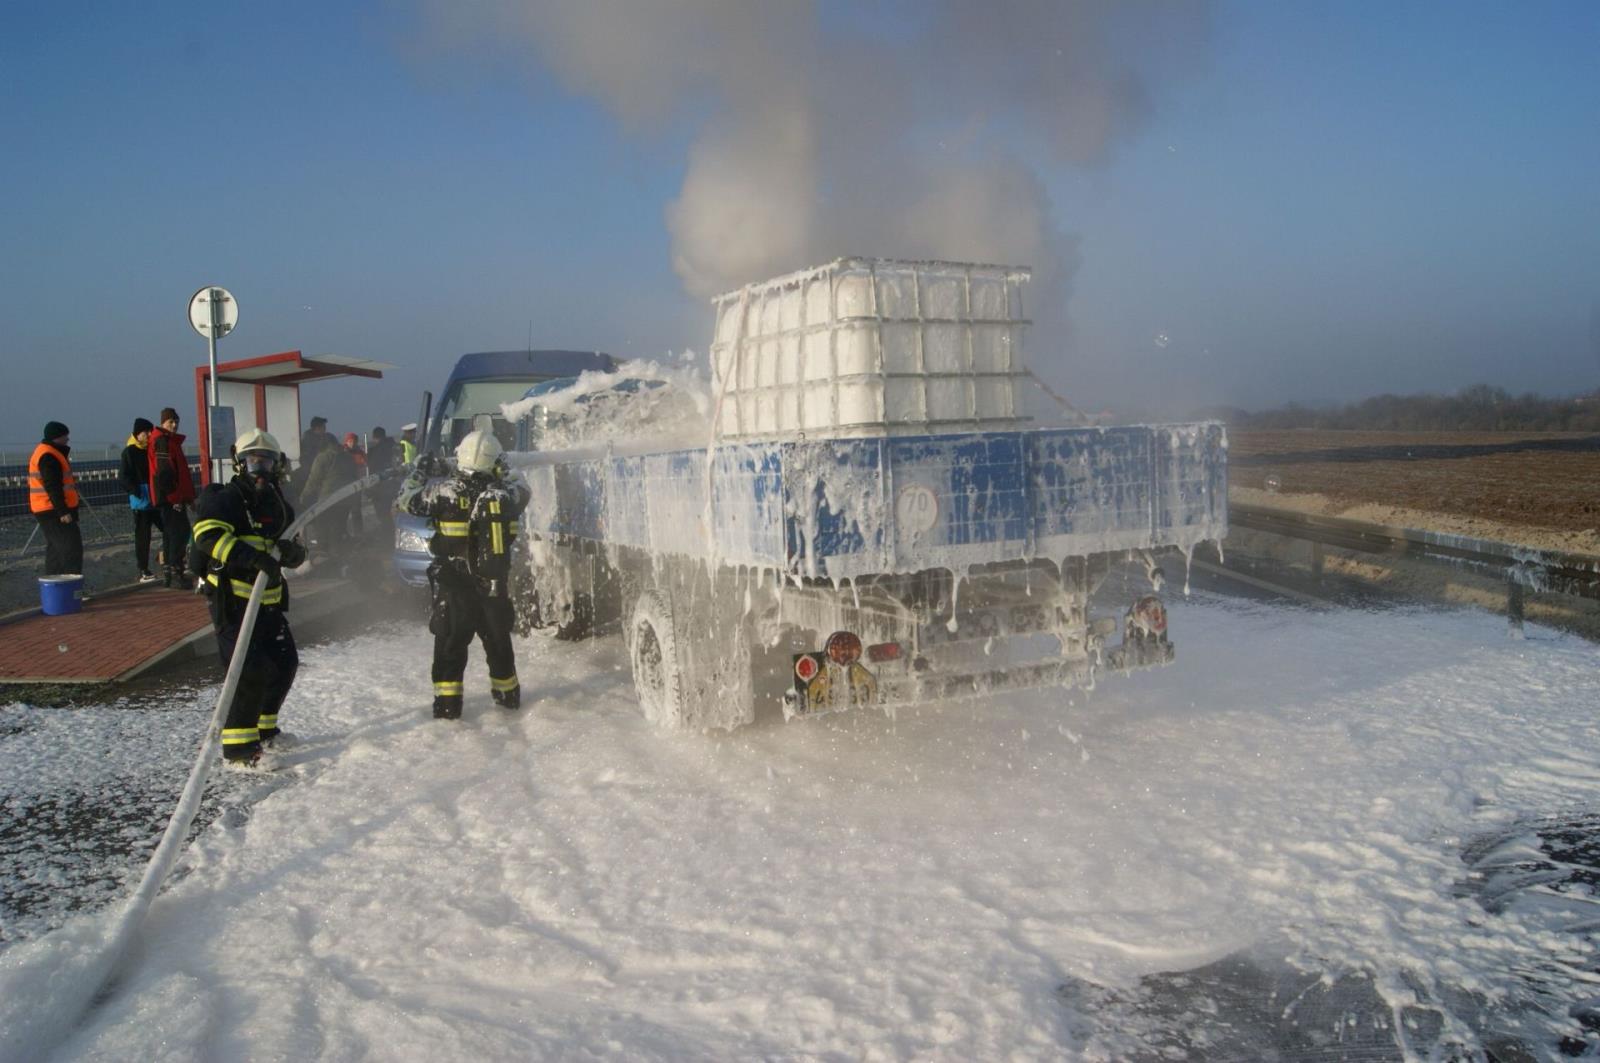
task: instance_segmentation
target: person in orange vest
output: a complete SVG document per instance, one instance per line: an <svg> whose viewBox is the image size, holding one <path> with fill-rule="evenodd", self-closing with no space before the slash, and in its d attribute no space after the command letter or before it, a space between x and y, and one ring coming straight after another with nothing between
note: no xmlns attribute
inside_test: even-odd
<svg viewBox="0 0 1600 1063"><path fill-rule="evenodd" d="M46 541L45 575L78 575L83 571L83 547L78 517L79 497L68 457L70 450L70 431L67 425L51 420L45 426L42 439L31 456L28 468L30 509L38 520Z"/></svg>

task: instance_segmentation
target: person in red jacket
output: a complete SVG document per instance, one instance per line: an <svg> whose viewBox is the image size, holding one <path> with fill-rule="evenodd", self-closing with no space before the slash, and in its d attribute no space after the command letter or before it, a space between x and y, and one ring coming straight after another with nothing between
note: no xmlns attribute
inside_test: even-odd
<svg viewBox="0 0 1600 1063"><path fill-rule="evenodd" d="M178 433L179 417L175 409L168 407L161 410L159 426L152 432L148 446L152 503L160 514L163 534L163 560L166 586L191 587L191 577L186 570L187 547L191 531L188 509L195 501L196 493L188 460L183 454L182 445L186 437Z"/></svg>

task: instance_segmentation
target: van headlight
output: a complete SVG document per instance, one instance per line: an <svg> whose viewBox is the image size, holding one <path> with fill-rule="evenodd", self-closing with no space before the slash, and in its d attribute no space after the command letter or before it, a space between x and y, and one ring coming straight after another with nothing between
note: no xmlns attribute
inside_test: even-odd
<svg viewBox="0 0 1600 1063"><path fill-rule="evenodd" d="M428 553L428 540L415 529L401 526L396 528L395 543L395 549L400 552L415 553Z"/></svg>

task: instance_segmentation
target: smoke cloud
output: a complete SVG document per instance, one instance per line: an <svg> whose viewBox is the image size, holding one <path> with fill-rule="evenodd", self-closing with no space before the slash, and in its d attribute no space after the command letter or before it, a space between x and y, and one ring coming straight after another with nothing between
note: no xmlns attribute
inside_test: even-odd
<svg viewBox="0 0 1600 1063"><path fill-rule="evenodd" d="M1051 208L1045 169L1096 167L1142 125L1160 82L1204 50L1210 13L1202 3L1044 0L923 0L865 5L796 0L595 0L580 2L458 4L450 0L422 0L428 32L459 47L498 49L535 57L568 90L598 100L636 134L651 137L686 122L695 132L681 192L666 210L676 269L688 290L703 297L758 279L852 254L996 262L1035 267L1033 317L1065 326L1064 307L1078 258L1069 225Z"/></svg>

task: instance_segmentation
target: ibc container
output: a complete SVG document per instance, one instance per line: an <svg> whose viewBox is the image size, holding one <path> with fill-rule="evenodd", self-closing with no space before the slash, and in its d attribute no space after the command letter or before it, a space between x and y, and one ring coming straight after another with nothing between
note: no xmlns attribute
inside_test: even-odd
<svg viewBox="0 0 1600 1063"><path fill-rule="evenodd" d="M1022 290L1031 275L1025 267L844 257L831 263L755 284L716 297L711 362L719 433L725 437L768 437L800 434L850 436L1003 429L1023 423L1022 388L1027 374L1022 342L1029 322L1023 311Z"/></svg>

